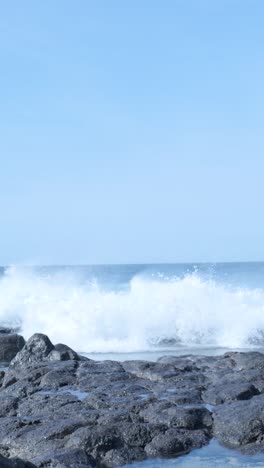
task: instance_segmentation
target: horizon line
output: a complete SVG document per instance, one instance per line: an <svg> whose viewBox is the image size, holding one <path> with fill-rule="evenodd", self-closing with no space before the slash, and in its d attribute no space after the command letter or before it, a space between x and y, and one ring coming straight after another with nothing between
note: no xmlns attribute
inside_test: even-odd
<svg viewBox="0 0 264 468"><path fill-rule="evenodd" d="M21 263L20 262L0 265L0 268L8 268L17 266L26 267L80 267L120 266L143 266L147 265L151 266L162 265L190 265L194 266L199 265L205 265L212 264L210 265L219 264L249 264L264 263L264 260L236 260L234 261L230 260L225 261L192 261L158 262L132 262L124 263L126 262L118 263L76 263L60 264L56 263L52 264L45 263L41 264Z"/></svg>

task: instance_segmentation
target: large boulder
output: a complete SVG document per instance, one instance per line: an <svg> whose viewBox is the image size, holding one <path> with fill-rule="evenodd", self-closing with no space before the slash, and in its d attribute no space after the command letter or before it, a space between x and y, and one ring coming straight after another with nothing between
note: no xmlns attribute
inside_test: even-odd
<svg viewBox="0 0 264 468"><path fill-rule="evenodd" d="M23 348L15 357L12 361L10 365L11 367L15 367L26 366L30 364L45 360L48 356L50 352L54 349L54 346L46 335L38 333L36 333L28 340Z"/></svg>
<svg viewBox="0 0 264 468"><path fill-rule="evenodd" d="M25 345L25 341L23 337L17 334L12 334L0 333L0 362L9 363L23 347Z"/></svg>
<svg viewBox="0 0 264 468"><path fill-rule="evenodd" d="M59 361L74 360L78 360L79 358L78 354L66 345L60 344L54 346L50 340L46 335L40 333L36 333L28 340L23 348L14 358L10 364L10 367L19 368L30 365L45 361Z"/></svg>
<svg viewBox="0 0 264 468"><path fill-rule="evenodd" d="M180 454L189 452L194 448L199 448L209 443L210 437L209 433L201 430L187 431L182 429L170 428L164 433L160 433L152 439L150 443L145 446L145 451L149 457L171 457L176 456Z"/></svg>
<svg viewBox="0 0 264 468"><path fill-rule="evenodd" d="M214 435L221 443L234 448L241 447L246 448L247 445L252 443L261 444L264 440L264 395L254 397L250 400L246 401L238 401L221 405L214 411Z"/></svg>

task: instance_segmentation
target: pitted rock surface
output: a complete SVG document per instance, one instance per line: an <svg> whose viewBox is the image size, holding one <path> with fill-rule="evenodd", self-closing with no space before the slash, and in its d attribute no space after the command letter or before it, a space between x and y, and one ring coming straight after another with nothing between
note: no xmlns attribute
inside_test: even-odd
<svg viewBox="0 0 264 468"><path fill-rule="evenodd" d="M28 340L23 349L19 351L1 377L0 398L0 453L4 458L3 467L49 467L110 468L153 457L177 457L206 444L215 436L220 443L246 451L262 451L264 446L264 355L260 353L228 353L219 357L188 356L180 357L164 356L156 362L136 361L117 362L113 361L95 361L83 358L64 344L53 345L46 335L36 334Z"/></svg>

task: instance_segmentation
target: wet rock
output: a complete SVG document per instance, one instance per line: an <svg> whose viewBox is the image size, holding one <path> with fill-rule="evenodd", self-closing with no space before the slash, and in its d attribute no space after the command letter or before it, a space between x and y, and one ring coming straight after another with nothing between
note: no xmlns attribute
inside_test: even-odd
<svg viewBox="0 0 264 468"><path fill-rule="evenodd" d="M5 376L5 371L0 371L0 387L2 387Z"/></svg>
<svg viewBox="0 0 264 468"><path fill-rule="evenodd" d="M19 329L8 327L0 326L0 334L13 334L17 332L18 330Z"/></svg>
<svg viewBox="0 0 264 468"><path fill-rule="evenodd" d="M172 365L173 366L177 369L181 370L182 371L196 371L200 369L198 368L193 360L187 357L165 356L163 356L159 358L157 362L159 363Z"/></svg>
<svg viewBox="0 0 264 468"><path fill-rule="evenodd" d="M213 434L222 443L243 449L260 450L264 448L264 390L263 357L262 353L229 353L223 356L211 357L202 356L162 357L159 362L135 361L126 362L81 360L75 351L65 345L53 345L47 336L36 333L25 345L12 361L8 370L3 371L0 392L0 453L9 458L16 457L31 462L38 467L52 467L56 468L77 467L111 468L151 457L166 457L177 456L208 443Z"/></svg>
<svg viewBox="0 0 264 468"><path fill-rule="evenodd" d="M251 400L228 403L222 405L216 408L213 418L214 418L214 436L222 443L231 447L241 447L251 443L259 444L264 441L264 396L254 396Z"/></svg>
<svg viewBox="0 0 264 468"><path fill-rule="evenodd" d="M76 381L76 361L67 361L65 362L56 362L51 366L47 366L47 371L41 378L39 384L40 388L44 389L46 388L55 389L59 389L60 387L73 385Z"/></svg>
<svg viewBox="0 0 264 468"><path fill-rule="evenodd" d="M154 423L161 423L165 424L169 427L173 427L184 428L192 430L197 429L211 427L212 425L212 417L210 412L206 408L202 407L182 407L172 404L169 402L157 402L156 404L150 405L147 408L140 411L140 415L145 422Z"/></svg>
<svg viewBox="0 0 264 468"><path fill-rule="evenodd" d="M26 462L17 458L11 459L4 458L4 457L0 455L0 467L3 468L33 468L36 466L31 463L27 462Z"/></svg>
<svg viewBox="0 0 264 468"><path fill-rule="evenodd" d="M35 458L34 461L37 466L52 468L95 468L95 463L93 459L87 455L85 451L81 449L74 449L72 450L61 450L49 453L47 453L40 457Z"/></svg>
<svg viewBox="0 0 264 468"><path fill-rule="evenodd" d="M19 335L15 334L10 334L0 333L0 362L9 363L17 354L23 347L25 345L25 341L23 337Z"/></svg>
<svg viewBox="0 0 264 468"><path fill-rule="evenodd" d="M202 397L205 402L215 405L221 404L227 401L234 400L249 400L254 396L260 393L257 388L253 385L249 383L245 382L246 383L228 384L224 384L217 386L212 386L204 392L203 391Z"/></svg>
<svg viewBox="0 0 264 468"><path fill-rule="evenodd" d="M65 361L68 360L80 360L80 358L78 354L69 347L67 345L61 344L56 344L54 348L49 354L49 360Z"/></svg>
<svg viewBox="0 0 264 468"><path fill-rule="evenodd" d="M233 366L239 371L243 370L256 369L260 369L258 370L264 369L264 354L257 352L242 353L240 352L229 352L224 355L224 359L229 359L233 362Z"/></svg>
<svg viewBox="0 0 264 468"><path fill-rule="evenodd" d="M123 363L124 369L139 378L145 378L151 381L161 381L165 379L177 378L181 378L184 371L180 369L173 365L165 363L165 364L157 362L135 361L127 361Z"/></svg>
<svg viewBox="0 0 264 468"><path fill-rule="evenodd" d="M146 445L145 450L146 454L150 457L170 457L177 456L180 454L184 453L184 445L181 439L177 437L180 432L174 429L170 429L170 433L168 430L165 434L162 433L157 435L150 443Z"/></svg>
<svg viewBox="0 0 264 468"><path fill-rule="evenodd" d="M113 449L109 450L106 454L102 456L100 461L101 465L107 468L112 468L123 465L129 464L136 461L143 461L147 456L143 449L139 447L125 447L118 449Z"/></svg>
<svg viewBox="0 0 264 468"><path fill-rule="evenodd" d="M66 345L62 344L53 345L48 337L44 334L36 333L28 340L22 348L20 352L18 352L10 364L10 367L15 368L26 368L35 364L43 362L52 361L67 361L71 360L76 361L80 360L79 356L76 352ZM1 334L0 339L1 341Z"/></svg>
<svg viewBox="0 0 264 468"><path fill-rule="evenodd" d="M84 427L76 430L70 439L67 445L71 447L73 446L83 448L91 455L96 459L100 459L103 454L110 450L115 449L119 449L123 447L124 443L121 431L117 425L99 425L101 426L89 427Z"/></svg>
<svg viewBox="0 0 264 468"><path fill-rule="evenodd" d="M201 393L200 389L196 388L192 389L186 389L182 388L184 389L177 390L173 393L170 388L164 393L162 394L161 398L173 402L174 404L181 405L191 405L193 406L201 403Z"/></svg>
<svg viewBox="0 0 264 468"><path fill-rule="evenodd" d="M178 456L181 454L186 453L195 448L201 447L209 442L210 438L209 434L203 431L186 431L172 428L163 433L158 434L150 443L146 445L145 450L149 457L169 457Z"/></svg>
<svg viewBox="0 0 264 468"><path fill-rule="evenodd" d="M16 412L18 405L18 400L19 399L11 396L3 397L0 394L0 417L4 417L10 415L10 416L14 416L16 413Z"/></svg>
<svg viewBox="0 0 264 468"><path fill-rule="evenodd" d="M12 367L17 367L28 366L34 363L38 363L46 359L51 351L55 348L47 336L39 333L36 333L28 340L23 348L15 357L12 361L10 365Z"/></svg>
<svg viewBox="0 0 264 468"><path fill-rule="evenodd" d="M80 362L77 369L76 374L78 388L83 391L92 392L98 392L98 388L106 389L107 394L111 393L107 390L113 387L111 386L118 383L122 384L128 381L132 380L132 378L124 369L120 363L112 361L104 361L98 362L90 360L88 361Z"/></svg>

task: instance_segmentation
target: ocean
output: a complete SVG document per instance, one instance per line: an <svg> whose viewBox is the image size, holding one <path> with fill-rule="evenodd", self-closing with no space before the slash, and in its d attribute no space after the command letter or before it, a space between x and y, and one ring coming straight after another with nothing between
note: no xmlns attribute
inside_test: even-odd
<svg viewBox="0 0 264 468"><path fill-rule="evenodd" d="M19 266L1 267L0 272L0 324L20 329L26 339L36 332L47 333L52 341L66 343L74 349L97 359L112 358L120 360L134 358L154 360L164 354L184 354L188 353L211 354L220 354L229 349L264 349L264 263L219 263L209 264L122 265L45 267Z"/></svg>
<svg viewBox="0 0 264 468"><path fill-rule="evenodd" d="M131 265L73 266L10 266L0 268L0 325L16 328L28 339L35 331L47 334L54 343L65 343L77 351L93 359L114 359L118 360L137 359L155 360L162 355L199 354L216 355L231 349L246 351L256 349L264 352L264 262L254 263L243 263ZM237 466L242 467L264 467L264 455L247 456L220 446L213 440L208 446L173 460L154 460L133 464L133 468L166 468L183 467L200 468Z"/></svg>

